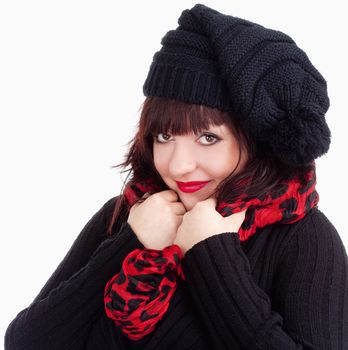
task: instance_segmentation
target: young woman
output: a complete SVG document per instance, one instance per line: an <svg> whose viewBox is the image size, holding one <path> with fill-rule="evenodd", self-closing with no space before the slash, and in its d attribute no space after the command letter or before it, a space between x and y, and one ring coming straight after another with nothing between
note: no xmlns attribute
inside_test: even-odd
<svg viewBox="0 0 348 350"><path fill-rule="evenodd" d="M318 208L319 196L316 190L315 159L326 153L330 143L330 133L324 117L329 105L325 80L289 36L242 19L223 14L198 3L192 9L183 11L177 29L168 32L162 40L162 49L155 54L144 87L145 98L138 129L122 167L129 166L131 177L120 195L109 200L89 221L60 265L30 306L17 315L8 328L5 339L5 349L301 349L343 349L348 347L347 254L336 229Z"/></svg>

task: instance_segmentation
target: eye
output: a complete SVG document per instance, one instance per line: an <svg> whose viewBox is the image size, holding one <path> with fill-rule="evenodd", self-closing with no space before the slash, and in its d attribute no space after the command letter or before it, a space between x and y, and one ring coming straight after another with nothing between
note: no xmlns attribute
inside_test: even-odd
<svg viewBox="0 0 348 350"><path fill-rule="evenodd" d="M155 142L162 143L166 143L169 139L170 137L169 136L171 135L164 133L160 133L158 134L154 134L153 136L155 140ZM161 138L161 134L162 136L162 141Z"/></svg>
<svg viewBox="0 0 348 350"><path fill-rule="evenodd" d="M199 138L208 142L206 143L201 143L204 145L211 145L216 143L221 139L218 136L211 134L206 133L204 134Z"/></svg>

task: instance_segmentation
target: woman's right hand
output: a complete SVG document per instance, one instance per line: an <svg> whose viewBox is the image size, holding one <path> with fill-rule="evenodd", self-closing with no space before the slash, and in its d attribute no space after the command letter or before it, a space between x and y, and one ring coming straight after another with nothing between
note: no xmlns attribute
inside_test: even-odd
<svg viewBox="0 0 348 350"><path fill-rule="evenodd" d="M183 204L177 201L178 200L178 196L176 192L172 190L166 190L150 195L146 194L142 197L147 199L141 203L136 203L131 207L127 221L139 240L146 248L151 249L161 250L168 246L172 245L175 239L178 228L181 224L186 210Z"/></svg>

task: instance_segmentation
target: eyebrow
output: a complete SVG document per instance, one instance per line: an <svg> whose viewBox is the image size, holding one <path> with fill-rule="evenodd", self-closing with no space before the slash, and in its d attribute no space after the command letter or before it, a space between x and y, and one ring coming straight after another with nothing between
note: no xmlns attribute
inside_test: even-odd
<svg viewBox="0 0 348 350"><path fill-rule="evenodd" d="M219 126L211 126L208 128L202 129L200 132L208 131L217 133L223 135L226 133L224 132L223 132L221 127Z"/></svg>

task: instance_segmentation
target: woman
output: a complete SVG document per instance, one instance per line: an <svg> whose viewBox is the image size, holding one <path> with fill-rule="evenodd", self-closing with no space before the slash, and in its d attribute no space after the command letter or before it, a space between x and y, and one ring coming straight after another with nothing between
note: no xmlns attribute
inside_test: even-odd
<svg viewBox="0 0 348 350"><path fill-rule="evenodd" d="M198 3L192 9L183 11L177 29L168 32L162 40L162 49L155 54L144 87L145 99L137 132L122 167L130 166L132 176L121 195L108 201L83 229L65 258L30 306L17 315L6 331L5 349L286 349L344 349L348 346L347 313L347 254L335 228L318 208L319 196L315 189L315 159L326 153L330 143L330 133L324 117L329 105L325 80L289 36L245 20L222 14Z"/></svg>

